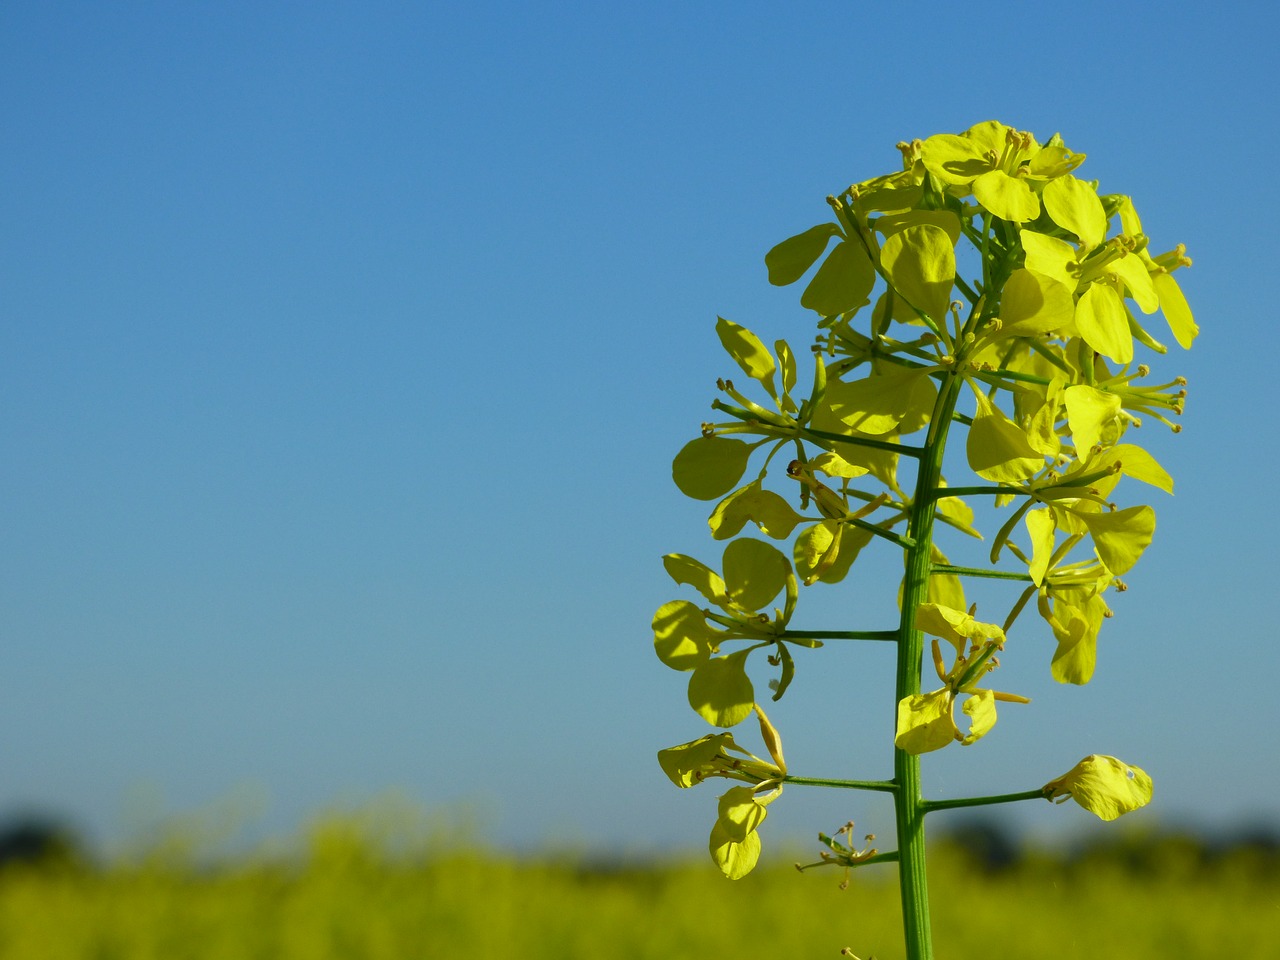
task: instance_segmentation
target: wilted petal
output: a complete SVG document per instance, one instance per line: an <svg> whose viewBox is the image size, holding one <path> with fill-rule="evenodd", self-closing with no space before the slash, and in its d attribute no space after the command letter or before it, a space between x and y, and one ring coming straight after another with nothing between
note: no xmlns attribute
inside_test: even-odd
<svg viewBox="0 0 1280 960"><path fill-rule="evenodd" d="M947 687L928 694L915 694L902 699L898 707L895 747L909 753L920 754L942 748L961 737L952 717L953 695Z"/></svg>
<svg viewBox="0 0 1280 960"><path fill-rule="evenodd" d="M1140 768L1130 766L1113 757L1101 755L1091 755L1086 757L1065 775L1045 785L1046 794L1052 801L1070 796L1081 806L1104 820L1110 821L1147 804L1151 800L1153 789L1152 779Z"/></svg>

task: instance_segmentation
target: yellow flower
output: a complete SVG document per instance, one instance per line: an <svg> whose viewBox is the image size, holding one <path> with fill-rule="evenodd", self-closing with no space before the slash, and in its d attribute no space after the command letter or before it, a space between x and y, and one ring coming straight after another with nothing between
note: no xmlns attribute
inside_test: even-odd
<svg viewBox="0 0 1280 960"><path fill-rule="evenodd" d="M981 205L999 218L1015 223L1034 221L1041 212L1041 200L1028 180L1053 180L1066 174L1084 160L1084 154L1074 154L1059 144L1040 145L1030 133L1018 131L994 120L975 125L962 135L940 134L928 138L921 146L921 161L927 170L945 183L957 188L968 188Z"/></svg>
<svg viewBox="0 0 1280 960"><path fill-rule="evenodd" d="M957 740L964 745L972 744L989 732L996 722L996 701L1030 703L1027 697L978 687L978 682L999 664L993 655L1004 645L1005 635L1001 627L976 621L972 614L933 603L925 603L918 608L915 624L917 628L948 640L955 647L955 660L950 670L946 670L937 639L932 646L935 669L944 686L932 692L905 697L899 703L895 746L910 753L919 754L939 749ZM955 701L962 695L966 697L961 710L970 717L969 733L962 734L953 716Z"/></svg>

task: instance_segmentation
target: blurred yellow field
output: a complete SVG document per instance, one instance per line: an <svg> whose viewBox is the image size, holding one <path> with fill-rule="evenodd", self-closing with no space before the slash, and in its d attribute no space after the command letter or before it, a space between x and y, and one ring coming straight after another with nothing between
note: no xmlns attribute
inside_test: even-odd
<svg viewBox="0 0 1280 960"><path fill-rule="evenodd" d="M466 960L568 960L649 958L715 960L746 957L838 957L845 946L864 960L900 958L900 920L892 866L863 870L844 891L836 870L799 874L775 860L740 882L725 881L707 860L626 867L547 859L515 860L472 849L388 854L384 843L355 821L331 820L317 829L295 859L248 855L203 868L173 851L102 868L10 865L0 875L0 960L183 960L289 960L447 958ZM934 845L931 872L935 936L940 957L997 960L1051 957L1272 960L1280 953L1280 882L1274 851L1241 851L1207 861L1198 846L1165 843L1064 862L1032 856L1004 872L984 873L971 866L974 858L948 843Z"/></svg>

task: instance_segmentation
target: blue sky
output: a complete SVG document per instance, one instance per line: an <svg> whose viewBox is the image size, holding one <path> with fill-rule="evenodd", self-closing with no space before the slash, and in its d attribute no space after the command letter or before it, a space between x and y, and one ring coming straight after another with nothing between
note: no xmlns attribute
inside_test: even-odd
<svg viewBox="0 0 1280 960"><path fill-rule="evenodd" d="M899 165L895 142L996 118L1090 154L1082 173L1134 198L1157 250L1184 241L1196 262L1182 282L1204 331L1194 350L1152 362L1192 381L1183 435L1144 435L1179 484L1173 500L1155 493L1160 529L1104 634L1097 680L1080 690L1048 681L1049 639L1031 638L1023 666L1006 656L1005 683L1036 698L980 744L927 759L926 790L935 795L1034 788L1092 751L1120 755L1156 777L1155 821L1219 826L1280 819L1280 723L1273 690L1280 667L1272 620L1275 333L1266 308L1275 217L1274 10L1259 4L1160 12L1084 2L1040 10L999 4L980 20L949 6L706 4L196 4L9 3L0 14L0 176L0 814L48 810L110 843L140 814L198 809L238 791L262 797L265 829L287 830L318 809L398 789L432 807L474 808L493 842L645 849L701 845L714 816L714 791L677 793L656 768L655 750L707 731L684 702L683 681L653 658L648 619L674 592L657 561L671 550L715 560L703 504L685 501L670 482L670 458L700 424L727 363L712 332L716 314L802 344L813 326L793 290L768 287L761 257L772 244L826 218L825 195ZM844 648L816 653L776 711L795 773L884 776L893 697L882 652ZM875 798L796 789L772 809L766 834L806 837L852 818L890 832ZM809 625L859 627L878 590L875 574L800 608ZM1009 814L1035 830L1089 829L1083 811L1038 805Z"/></svg>

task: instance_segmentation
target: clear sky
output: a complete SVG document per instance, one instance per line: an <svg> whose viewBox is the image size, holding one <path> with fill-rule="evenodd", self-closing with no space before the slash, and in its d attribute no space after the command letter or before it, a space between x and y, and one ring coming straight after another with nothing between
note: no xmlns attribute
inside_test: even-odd
<svg viewBox="0 0 1280 960"><path fill-rule="evenodd" d="M196 810L240 790L264 798L266 828L287 830L317 809L398 788L429 806L473 807L494 842L646 849L702 844L714 817L714 788L678 793L658 770L654 751L710 730L685 704L683 682L653 657L649 617L676 595L658 560L672 550L715 561L704 504L686 501L670 482L670 458L707 417L716 377L732 372L712 330L717 312L772 338L808 341L813 323L792 289L769 288L761 257L772 244L827 217L824 195L900 165L894 143L995 118L1090 154L1081 174L1134 198L1156 250L1186 242L1196 266L1179 276L1204 331L1194 350L1151 361L1192 381L1183 434L1143 434L1178 483L1176 498L1153 492L1160 528L1103 634L1097 679L1086 688L1059 688L1048 679L1049 637L1030 633L1024 666L1008 655L1002 681L1036 701L1007 711L983 743L925 758L926 790L935 795L1035 788L1093 751L1141 764L1157 781L1149 822L1220 826L1280 819L1280 657L1274 629L1275 327L1264 297L1274 278L1277 14L1273 5L1009 4L698 4L10 3L0 10L0 813L54 812L102 841L124 836L139 810ZM794 773L886 776L893 694L882 651L846 648L815 653L775 711ZM849 819L889 834L884 808L861 794L793 789L772 810L765 837L808 836ZM863 629L873 576L800 607L807 625ZM1014 813L1035 829L1102 829L1081 810L1037 804Z"/></svg>

